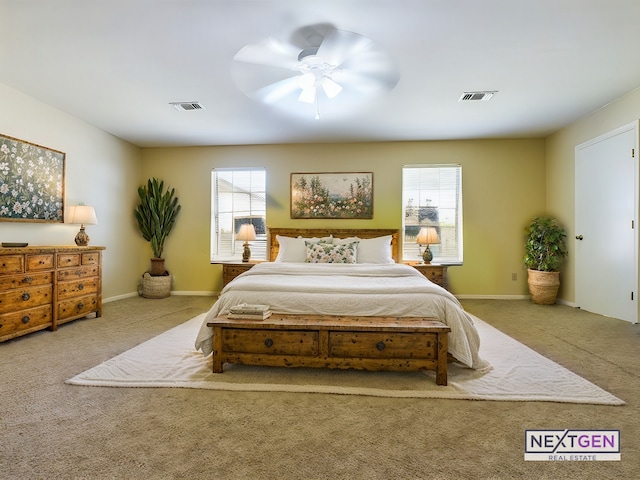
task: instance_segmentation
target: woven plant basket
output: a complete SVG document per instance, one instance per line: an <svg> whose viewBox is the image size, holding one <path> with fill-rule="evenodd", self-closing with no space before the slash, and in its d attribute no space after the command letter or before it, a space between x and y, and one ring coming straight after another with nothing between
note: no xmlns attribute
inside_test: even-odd
<svg viewBox="0 0 640 480"><path fill-rule="evenodd" d="M141 285L141 295L145 298L157 299L170 297L171 292L171 285L172 277L171 275L153 276L147 272L142 276Z"/></svg>
<svg viewBox="0 0 640 480"><path fill-rule="evenodd" d="M552 305L556 303L556 299L560 284L559 277L559 272L547 272L528 269L528 282L531 300L534 303L542 305Z"/></svg>

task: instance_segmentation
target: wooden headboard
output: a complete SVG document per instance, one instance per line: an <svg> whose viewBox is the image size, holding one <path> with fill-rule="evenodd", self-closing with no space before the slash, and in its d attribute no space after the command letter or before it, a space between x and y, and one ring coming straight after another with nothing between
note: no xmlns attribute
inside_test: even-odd
<svg viewBox="0 0 640 480"><path fill-rule="evenodd" d="M387 235L391 235L391 255L395 262L400 262L399 237L399 230L395 229L329 229L331 228L315 229L285 228L268 228L268 241L269 261L274 261L278 255L279 245L276 235L288 237L296 237L300 236L306 238L331 236L338 238L356 237L363 238L373 238Z"/></svg>

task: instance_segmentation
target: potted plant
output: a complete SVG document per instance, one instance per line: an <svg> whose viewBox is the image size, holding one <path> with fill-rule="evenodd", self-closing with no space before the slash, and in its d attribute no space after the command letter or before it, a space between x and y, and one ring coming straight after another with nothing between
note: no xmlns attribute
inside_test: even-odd
<svg viewBox="0 0 640 480"><path fill-rule="evenodd" d="M148 180L147 184L139 187L138 192L140 203L135 209L134 213L141 233L144 239L150 242L153 253L150 270L143 275L142 288L142 296L149 298L164 298L170 295L171 277L164 264L163 252L165 240L171 232L175 224L176 218L181 209L178 199L175 195L175 189L165 189L164 182L153 178Z"/></svg>
<svg viewBox="0 0 640 480"><path fill-rule="evenodd" d="M527 235L526 239L524 263L528 270L528 283L532 301L537 304L548 305L555 304L560 283L559 272L562 261L567 254L565 241L566 237L566 231L555 218L543 216L534 218L526 230Z"/></svg>

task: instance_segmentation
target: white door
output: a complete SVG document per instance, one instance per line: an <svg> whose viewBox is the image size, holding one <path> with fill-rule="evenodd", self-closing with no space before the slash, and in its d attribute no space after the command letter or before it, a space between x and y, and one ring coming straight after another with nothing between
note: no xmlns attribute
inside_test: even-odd
<svg viewBox="0 0 640 480"><path fill-rule="evenodd" d="M569 247L573 241L575 256L576 299L577 306L588 311L636 323L638 319L637 283L638 273L637 246L637 185L638 171L637 122L576 147L575 171L575 239L568 239Z"/></svg>

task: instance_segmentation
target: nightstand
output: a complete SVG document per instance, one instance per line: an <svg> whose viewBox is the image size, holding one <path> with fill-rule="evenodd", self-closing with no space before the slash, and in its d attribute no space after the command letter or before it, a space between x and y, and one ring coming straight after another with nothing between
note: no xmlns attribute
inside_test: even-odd
<svg viewBox="0 0 640 480"><path fill-rule="evenodd" d="M434 283L446 289L448 288L447 279L447 265L431 264L412 264L410 265L419 271L427 278Z"/></svg>
<svg viewBox="0 0 640 480"><path fill-rule="evenodd" d="M257 262L240 262L236 263L222 263L223 267L223 287L225 286L236 277L241 274L247 271L254 266Z"/></svg>

